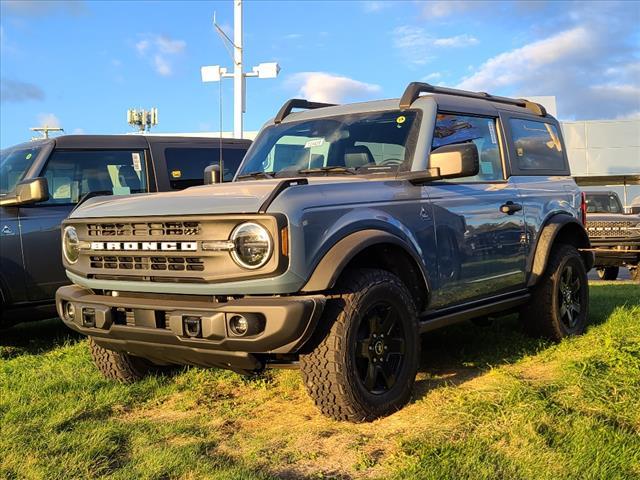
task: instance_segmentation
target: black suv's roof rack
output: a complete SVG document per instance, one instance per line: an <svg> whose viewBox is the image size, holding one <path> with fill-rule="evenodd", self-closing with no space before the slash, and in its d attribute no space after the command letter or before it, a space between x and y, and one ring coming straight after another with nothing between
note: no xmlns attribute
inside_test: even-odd
<svg viewBox="0 0 640 480"><path fill-rule="evenodd" d="M439 87L427 83L417 82L412 82L406 88L400 100L400 108L405 109L410 108L411 104L419 97L421 93L431 93L444 94L462 97L482 99L494 102L508 104L526 108L536 115L543 116L547 115L546 109L540 104L524 99L516 99L505 97L491 95L485 92L475 92L445 87Z"/></svg>
<svg viewBox="0 0 640 480"><path fill-rule="evenodd" d="M283 119L291 113L294 108L307 109L314 109L326 107L335 106L335 104L324 103L316 102L310 102L304 99L290 99L283 105L276 115L274 119L274 123L278 124L282 122Z"/></svg>

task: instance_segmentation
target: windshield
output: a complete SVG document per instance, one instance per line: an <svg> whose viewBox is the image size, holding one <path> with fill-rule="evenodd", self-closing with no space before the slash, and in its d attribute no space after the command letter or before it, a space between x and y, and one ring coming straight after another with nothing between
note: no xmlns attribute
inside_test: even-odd
<svg viewBox="0 0 640 480"><path fill-rule="evenodd" d="M279 176L320 173L368 173L409 168L415 146L418 128L417 113L413 111L387 111L371 113L337 116L271 126L263 131L243 163L237 177L266 175Z"/></svg>
<svg viewBox="0 0 640 480"><path fill-rule="evenodd" d="M23 177L26 172L38 155L42 147L40 146L32 146L34 147L8 148L0 151L0 195L5 195L11 192L15 189L16 185Z"/></svg>
<svg viewBox="0 0 640 480"><path fill-rule="evenodd" d="M586 201L588 213L623 213L621 204L617 196L613 194L587 194Z"/></svg>

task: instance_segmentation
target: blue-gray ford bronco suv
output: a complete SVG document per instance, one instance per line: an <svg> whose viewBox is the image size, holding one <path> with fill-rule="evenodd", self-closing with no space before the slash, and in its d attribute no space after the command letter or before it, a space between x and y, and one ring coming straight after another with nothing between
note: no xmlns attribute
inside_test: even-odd
<svg viewBox="0 0 640 480"><path fill-rule="evenodd" d="M231 183L194 187L178 192L137 195L125 198L93 198L74 211L63 227L63 262L72 284L57 290L57 311L70 328L89 336L94 361L105 376L125 382L177 364L227 368L248 373L270 366L299 365L308 392L323 413L337 420L366 421L399 410L409 399L419 363L421 333L469 319L492 317L518 311L527 331L556 340L585 331L589 302L587 272L594 263L585 231L585 200L571 177L560 126L538 103L412 82L400 99L337 106L290 99L261 130Z"/></svg>

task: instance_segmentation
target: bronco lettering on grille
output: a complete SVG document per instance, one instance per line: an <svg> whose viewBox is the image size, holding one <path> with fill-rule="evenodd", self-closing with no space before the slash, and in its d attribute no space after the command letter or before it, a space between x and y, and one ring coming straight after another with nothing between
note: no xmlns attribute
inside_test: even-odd
<svg viewBox="0 0 640 480"><path fill-rule="evenodd" d="M163 251L197 251L198 247L197 242L91 242L90 249L93 251Z"/></svg>

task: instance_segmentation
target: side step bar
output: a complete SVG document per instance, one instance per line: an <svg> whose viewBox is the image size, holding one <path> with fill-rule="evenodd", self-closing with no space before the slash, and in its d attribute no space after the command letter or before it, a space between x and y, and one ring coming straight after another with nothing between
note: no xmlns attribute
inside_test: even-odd
<svg viewBox="0 0 640 480"><path fill-rule="evenodd" d="M492 314L492 313L503 312L519 306L527 302L530 298L530 293L525 293L517 296L511 296L508 298L499 300L486 304L478 305L463 309L457 309L454 311L446 310L450 313L436 314L432 317L421 321L419 325L420 334L461 322L474 318Z"/></svg>

